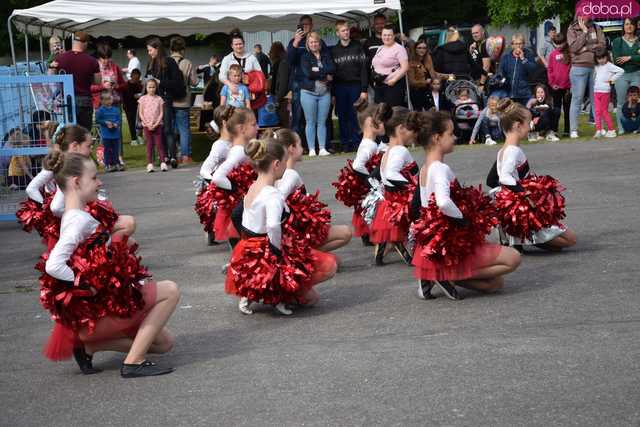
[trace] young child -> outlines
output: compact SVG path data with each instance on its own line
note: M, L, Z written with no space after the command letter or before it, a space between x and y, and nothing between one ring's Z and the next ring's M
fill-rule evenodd
M433 79L431 83L431 91L427 95L427 109L434 109L437 111L450 111L453 107L442 92L442 81L439 79Z
M546 140L550 142L557 142L559 139L554 132L557 131L560 113L559 110L554 109L552 100L548 93L547 88L541 84L535 86L535 97L528 101L527 107L532 114L532 131L529 135L529 141L536 141L542 139L542 135L546 135Z
M497 111L498 97L494 96L489 96L487 103L487 107L481 111L480 115L474 126L470 139L469 144L475 144L478 137L482 141L483 138L486 145L493 145L504 140L504 134L500 126L500 119Z
M227 75L229 83L224 86L220 94L220 105L230 105L237 108L245 107L249 109L251 108L251 99L248 87L242 83L242 68L237 64L233 64L229 68Z
M146 81L146 94L141 97L138 101L138 113L143 129L144 137L146 145L147 169L148 173L154 172L153 157L154 144L161 163L160 166L162 172L166 172L168 167L164 160L166 158L162 141L163 106L164 102L162 98L157 94L158 84L156 80L152 78Z
M144 141L140 141L139 132L137 128L138 104L138 99L142 96L143 88L140 70L134 69L131 73L131 78L127 81L125 90L123 94L123 106L127 119L131 140L131 145L142 145Z
M607 138L613 138L617 136L611 116L608 110L611 88L611 84L624 74L624 70L609 61L609 52L605 49L598 49L595 55L597 63L595 67L594 80L594 110L596 131L594 138L606 137ZM608 130L605 132L602 126L602 121L606 122Z
M621 122L625 132L631 132L636 133L640 132L640 88L637 86L630 86L627 92L627 100L623 106Z
M15 190L25 189L32 179L33 179L31 159L28 155L12 155L8 167L8 185L10 189ZM18 127L9 132L6 138L6 145L15 148L26 148L28 145L28 141L26 137Z
M101 105L97 110L95 114L96 122L100 127L100 131L105 151L105 171L108 172L120 171L124 170L124 166L120 164L119 158L120 146L120 137L121 113L119 109L113 106L113 95L107 91L101 92Z

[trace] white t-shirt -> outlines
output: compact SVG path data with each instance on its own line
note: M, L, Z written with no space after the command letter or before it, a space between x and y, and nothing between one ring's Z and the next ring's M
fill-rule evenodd
M130 59L128 63L126 76L128 80L129 79L131 78L131 73L134 69L138 69L141 73L143 72L140 61L137 57L136 58L135 56Z

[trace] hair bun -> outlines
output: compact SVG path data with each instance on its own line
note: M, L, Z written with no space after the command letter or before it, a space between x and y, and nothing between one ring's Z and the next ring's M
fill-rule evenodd
M393 108L389 105L388 104L383 102L379 104L378 109L379 116L381 121L385 122L390 119L393 115Z
M267 151L267 145L266 141L259 139L253 139L246 144L245 151L246 155L252 159L253 161L257 162L265 158Z
M411 130L412 131L418 131L422 125L423 121L423 113L415 111L411 111L413 112L410 112L407 118L406 125L407 129Z
M517 106L516 103L509 98L504 98L498 101L497 109L499 112L504 114L509 112L513 110Z
M51 171L55 174L61 170L64 164L65 156L63 152L57 149L54 149L48 153L44 160L44 168Z

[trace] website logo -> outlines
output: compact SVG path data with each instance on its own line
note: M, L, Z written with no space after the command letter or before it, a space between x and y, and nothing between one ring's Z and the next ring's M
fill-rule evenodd
M632 18L640 15L640 5L634 0L580 0L576 7L576 15L590 17L596 19L621 19L630 17Z

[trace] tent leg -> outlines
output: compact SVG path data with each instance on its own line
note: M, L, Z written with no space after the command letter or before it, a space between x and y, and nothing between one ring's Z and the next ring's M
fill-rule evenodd
M404 41L404 33L402 19L402 11L399 7L398 12L399 27L401 35L401 41L402 45L406 48ZM407 98L407 104L410 110L413 111L413 108L410 97L410 90L409 81L406 75L405 77L406 90Z
M25 30L24 34L25 42L25 61L27 64L27 72L29 72L29 63L30 59L29 54L29 40L28 29L28 25L25 25Z
M40 50L40 55L41 63L44 64L44 54L43 39L43 35L42 26L40 26L39 44Z
M12 27L11 17L10 16L7 20L7 25L10 44L10 46L12 62L14 66L16 72L17 74L17 66L15 50Z

